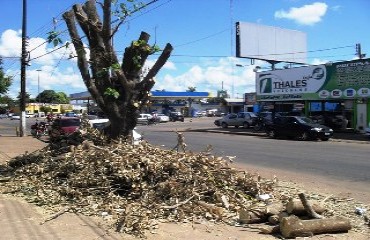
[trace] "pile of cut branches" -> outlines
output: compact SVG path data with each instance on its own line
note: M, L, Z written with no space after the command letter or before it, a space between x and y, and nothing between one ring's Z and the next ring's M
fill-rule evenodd
M273 194L274 181L263 179L247 172L238 170L229 166L228 159L212 156L207 152L193 153L189 152L181 153L174 151L160 149L144 142L136 146L122 142L108 142L93 132L89 131L76 134L54 143L37 152L17 157L8 162L7 167L8 181L2 181L8 193L21 193L38 205L55 207L60 206L68 207L69 211L77 211L89 215L108 216L114 223L117 231L133 234L143 235L145 231L155 228L160 219L167 221L193 221L197 218L229 223L237 221L238 210L259 201L255 197L264 194Z

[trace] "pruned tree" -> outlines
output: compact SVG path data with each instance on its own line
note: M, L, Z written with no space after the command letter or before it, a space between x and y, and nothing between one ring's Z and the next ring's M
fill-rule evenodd
M111 23L112 21L112 0L105 0L98 5L102 8L102 21L100 18L95 0L88 0L84 5L75 4L72 9L64 13L63 17L67 25L68 30L77 54L78 66L83 80L89 92L97 104L110 120L111 125L107 132L111 138L118 138L121 136L127 136L137 124L137 112L149 101L150 91L155 83L154 78L166 62L170 56L173 48L169 42L164 48L156 62L146 75L141 78L142 69L149 55L154 53L159 50L156 46L150 46L148 42L151 36L148 33L142 32L138 40L132 42L130 46L126 48L123 57L122 63L119 63L118 58L113 48L112 39L117 32L124 19L129 13L123 11L123 17L120 18L120 22L113 27ZM87 39L90 52L90 59L87 59L87 53L83 42L77 27L78 25L82 30ZM125 6L121 4L121 9Z

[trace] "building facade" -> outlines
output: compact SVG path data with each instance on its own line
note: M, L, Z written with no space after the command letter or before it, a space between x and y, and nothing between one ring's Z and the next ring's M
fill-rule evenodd
M358 131L363 131L369 123L370 119L370 59L359 59L357 60L326 64L260 72L256 73L256 96L257 100L263 109L278 112L298 112L323 122L328 125L333 124L337 121L342 128L351 128Z

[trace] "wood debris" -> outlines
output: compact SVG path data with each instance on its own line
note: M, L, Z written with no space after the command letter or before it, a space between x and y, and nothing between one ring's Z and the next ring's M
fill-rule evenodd
M235 223L237 219L237 211L243 206L252 204L257 201L255 197L258 193L272 194L274 182L259 178L253 174L230 167L228 160L205 153L178 152L174 150L164 150L145 143L138 145L129 144L124 141L108 142L96 133L90 132L83 132L54 142L37 153L28 154L11 159L7 165L7 177L11 179L1 183L5 192L21 193L36 204L58 208L64 207L74 212L83 213L87 215L109 215L114 221L115 228L119 231L139 235L143 235L145 231L155 229L157 220L162 219L169 221L191 221L205 219L217 222Z
M0 166L2 177L0 184L3 193L20 194L33 203L53 209L56 213L44 221L49 221L68 211L88 215L101 216L119 231L144 237L146 232L155 231L159 222L201 222L205 220L233 225L243 225L254 229L258 228L262 233L270 234L282 233L281 226L294 216L294 221L305 224L308 220L306 208L300 199L294 199L303 189L287 183L262 178L258 175L236 169L230 166L230 160L211 155L209 151L197 153L187 152L183 136L178 134L178 146L171 150L164 150L153 146L145 142L139 145L128 144L124 139L117 141L107 141L97 130L83 128L80 132L55 141L40 151L23 155L12 159L5 165ZM323 196L313 193L303 197L315 213L322 214L325 218L314 221L330 221L336 218L343 225L344 218L349 220L341 230L348 229L348 223L355 231L370 235L368 219L355 213L355 207L369 209L368 207L351 199L340 199L333 196ZM292 228L284 232L293 232L286 235L288 237L298 235L296 229ZM310 235L323 232L312 230ZM316 225L309 222L307 226ZM306 234L307 227L302 234Z

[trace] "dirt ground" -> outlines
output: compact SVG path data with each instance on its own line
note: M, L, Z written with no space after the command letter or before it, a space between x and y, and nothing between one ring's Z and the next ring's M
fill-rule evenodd
M0 194L0 211L1 239L20 239L24 240L29 239L66 239L70 240L105 239L125 239L132 240L137 238L128 235L115 233L113 229L109 229L105 220L99 217L89 217L76 213L65 213L54 219L44 222L49 217L53 214L40 207L33 205L18 197ZM217 224L210 222L203 222L199 223L160 223L158 229L154 232L147 232L147 239L158 240L187 240L191 239L198 240L212 240L271 239L282 239L282 236L275 236L259 234L257 230L252 228L229 226L222 224ZM322 178L269 169L256 168L255 166L237 165L237 167L243 168L250 172L257 172L264 177L271 178L275 175L282 181L294 182L300 185L303 189L330 195L355 198L368 204L370 203L370 191L366 193L358 192L349 186L339 185ZM10 157L16 156L27 151L31 152L44 146L44 143L32 138L0 137L0 162L4 163ZM311 238L299 238L302 239L325 239L329 240L334 239L345 240L356 239L361 240L370 239L370 236L350 231L349 233L341 234L329 234L317 235Z

